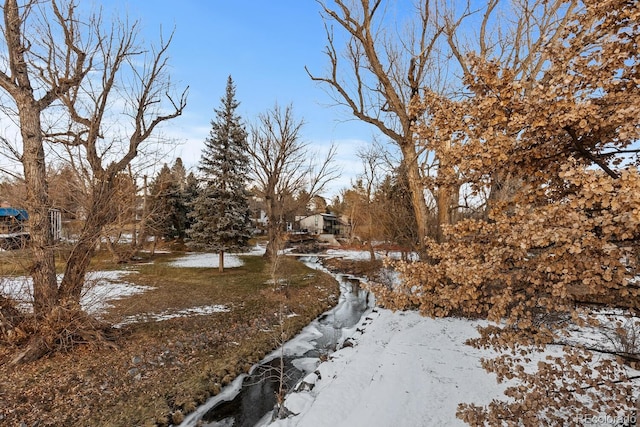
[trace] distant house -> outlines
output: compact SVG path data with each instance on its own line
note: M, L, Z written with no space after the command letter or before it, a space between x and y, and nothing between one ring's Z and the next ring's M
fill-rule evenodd
M26 210L9 207L4 204L0 209L0 249L18 249L24 247L29 239L28 222L29 217Z
M296 217L301 231L305 231L311 234L322 234L343 235L348 231L346 230L347 224L335 215L326 213L320 213L307 216Z
M5 249L17 249L23 247L30 238L29 225L28 223L29 217L27 210L7 206L4 202L0 208L0 248ZM55 209L49 209L51 225L51 231L54 241L60 240L61 224L61 214L59 210Z

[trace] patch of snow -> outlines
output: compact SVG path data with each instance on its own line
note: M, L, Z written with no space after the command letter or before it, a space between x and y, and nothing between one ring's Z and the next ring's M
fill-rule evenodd
M244 255L261 256L265 254L266 250L266 245L264 245L256 244L256 245L246 252L240 253L240 255Z
M81 305L89 314L98 314L103 312L111 305L107 302L122 299L154 289L153 287L133 284L128 282L122 281L123 276L133 273L133 271L119 270L113 271L97 271L87 273L86 278L85 291L81 298Z
M598 323L598 325L590 325L578 326L573 324L568 327L568 337L566 337L566 342L572 344L578 343L587 347L613 352L632 353L638 351L640 346L640 317L636 316L628 310L611 308L612 309L602 309L598 308L590 312L589 316L593 317Z
M295 359L292 363L294 367L299 370L305 372L313 372L317 368L319 359L315 357L303 357Z
M190 253L169 263L172 267L187 268L219 268L219 253ZM242 260L235 254L228 254L224 253L224 268L233 268L242 266L243 264Z
M13 277L0 277L0 294L8 297L19 303L21 308L25 309L31 306L33 298L32 297L33 290L32 285L32 278L25 276L17 276Z
M121 327L128 324L140 322L157 322L176 318L207 315L217 313L229 312L230 310L227 306L221 305L210 305L206 306L193 307L177 311L171 310L167 310L160 313L145 313L127 317L122 321L113 327Z
M370 251L359 250L339 249L328 249L325 253L329 256L342 258L347 260L362 261L367 261L371 259ZM383 251L375 250L375 256L377 260L388 258L395 260L400 260L402 257L402 253L397 251ZM418 253L409 253L408 258L412 261L418 260Z
M335 257L339 257L344 259L358 261L366 261L370 260L370 252L366 251L346 250L342 249L328 249L326 252L327 255ZM376 258L381 259L383 254L376 253Z
M109 306L108 302L124 298L145 292L154 288L151 287L132 284L122 280L122 277L132 273L132 271L120 270L112 271L97 271L87 273L85 286L83 295L81 297L81 305L88 313L96 315L103 312ZM33 295L33 283L31 277L23 276L5 277L0 282L0 292L18 301L23 309L28 310L32 309ZM58 275L58 282L62 279L62 275Z

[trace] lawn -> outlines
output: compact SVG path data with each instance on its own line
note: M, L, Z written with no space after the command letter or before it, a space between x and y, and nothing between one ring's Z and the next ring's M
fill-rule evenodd
M177 254L157 254L152 258L147 254L141 263L122 266L109 265L108 257L98 258L98 268L129 271L121 280L150 288L145 292L112 301L101 315L104 320L120 326L111 347L79 344L69 353L59 353L36 362L10 367L7 363L15 349L0 347L0 425L95 425L108 426L163 425L180 422L183 416L227 384L240 373L246 371L280 343L283 331L286 339L294 335L311 320L333 305L337 299L338 285L331 276L309 268L292 258L282 257L275 269L260 256L241 256L242 265L219 273L217 267L184 267L171 263ZM3 274L20 273L21 267L11 268L4 262Z

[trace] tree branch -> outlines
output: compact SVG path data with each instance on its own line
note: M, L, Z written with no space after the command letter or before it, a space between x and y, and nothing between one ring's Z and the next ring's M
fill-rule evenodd
M613 179L619 179L619 174L611 169L603 160L597 157L586 148L583 143L581 138L577 134L573 128L567 125L563 129L568 133L572 140L574 146L579 154L584 158L599 166L599 167Z

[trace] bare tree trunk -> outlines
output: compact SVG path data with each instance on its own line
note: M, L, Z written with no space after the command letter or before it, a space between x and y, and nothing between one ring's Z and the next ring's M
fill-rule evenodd
M63 278L58 294L60 300L65 300L79 303L84 282L85 275L104 226L115 220L116 213L112 206L112 201L114 190L112 180L104 179L98 183L94 193L90 209L79 239L68 258Z
M45 156L41 137L39 112L35 106L21 110L20 116L22 137L24 142L23 163L25 178L27 184L27 207L29 215L29 220L31 241L30 245L33 261L31 268L31 273L33 280L34 304L34 312L39 318L45 315L56 305L57 293L57 282L55 268L55 257L53 249L53 239L51 233L49 210L48 186L46 176Z
M118 263L122 262L122 258L121 257L118 253L115 247L114 243L109 236L102 236L102 238L104 238L106 245L107 249L111 255L112 257L113 262L117 264Z
M371 262L375 261L375 252L372 240L370 238L368 241L368 249L370 256L370 260Z
M267 196L266 213L268 222L267 227L267 233L268 241L264 257L272 261L274 261L278 255L280 248L281 250L282 234L280 216L277 214L274 199L277 196Z
M412 204L418 229L417 232L419 240L418 245L419 248L424 247L424 240L428 234L427 223L428 211L424 194L424 187L418 165L416 149L413 141L401 145L405 166L404 171L405 171L411 197Z
M441 185L438 189L436 196L437 214L436 235L435 237L437 242L443 242L444 238L443 226L446 225L451 224L451 208L452 190L449 186Z
M277 245L278 247L277 241L278 239L276 231L270 228L267 231L268 242L266 247L264 257L267 259L272 259L277 256L278 250Z
M148 204L148 176L145 174L143 177L143 211L139 226L139 235L137 241L138 247L143 248L145 247L147 240L147 222L149 213Z
M152 257L155 255L156 246L157 242L157 238L158 237L154 236L152 245L151 249L150 254Z
M443 226L453 224L453 211L459 204L459 186L451 183L456 181L456 170L448 160L449 153L451 149L451 141L449 140L443 142L442 151L439 156L438 176L441 180L435 195L437 208L437 217L436 242L444 242L444 233Z
M220 250L219 255L219 266L218 271L221 273L225 272L224 271L224 250Z
M373 244L374 232L374 216L372 210L372 206L371 200L372 194L371 185L368 185L367 196L367 211L368 233L369 237L368 242L368 248L370 256L370 261L373 262L375 261L375 252Z
M23 44L22 21L16 0L5 2L4 11L5 36L10 64L11 76L1 74L0 85L16 101L20 124L20 130L23 143L22 160L27 191L27 205L31 234L31 249L33 262L31 268L31 273L34 285L34 312L37 317L44 317L56 303L57 281L55 271L55 261L50 223L48 188L40 113L48 104L36 101L29 75L25 54L26 48Z

